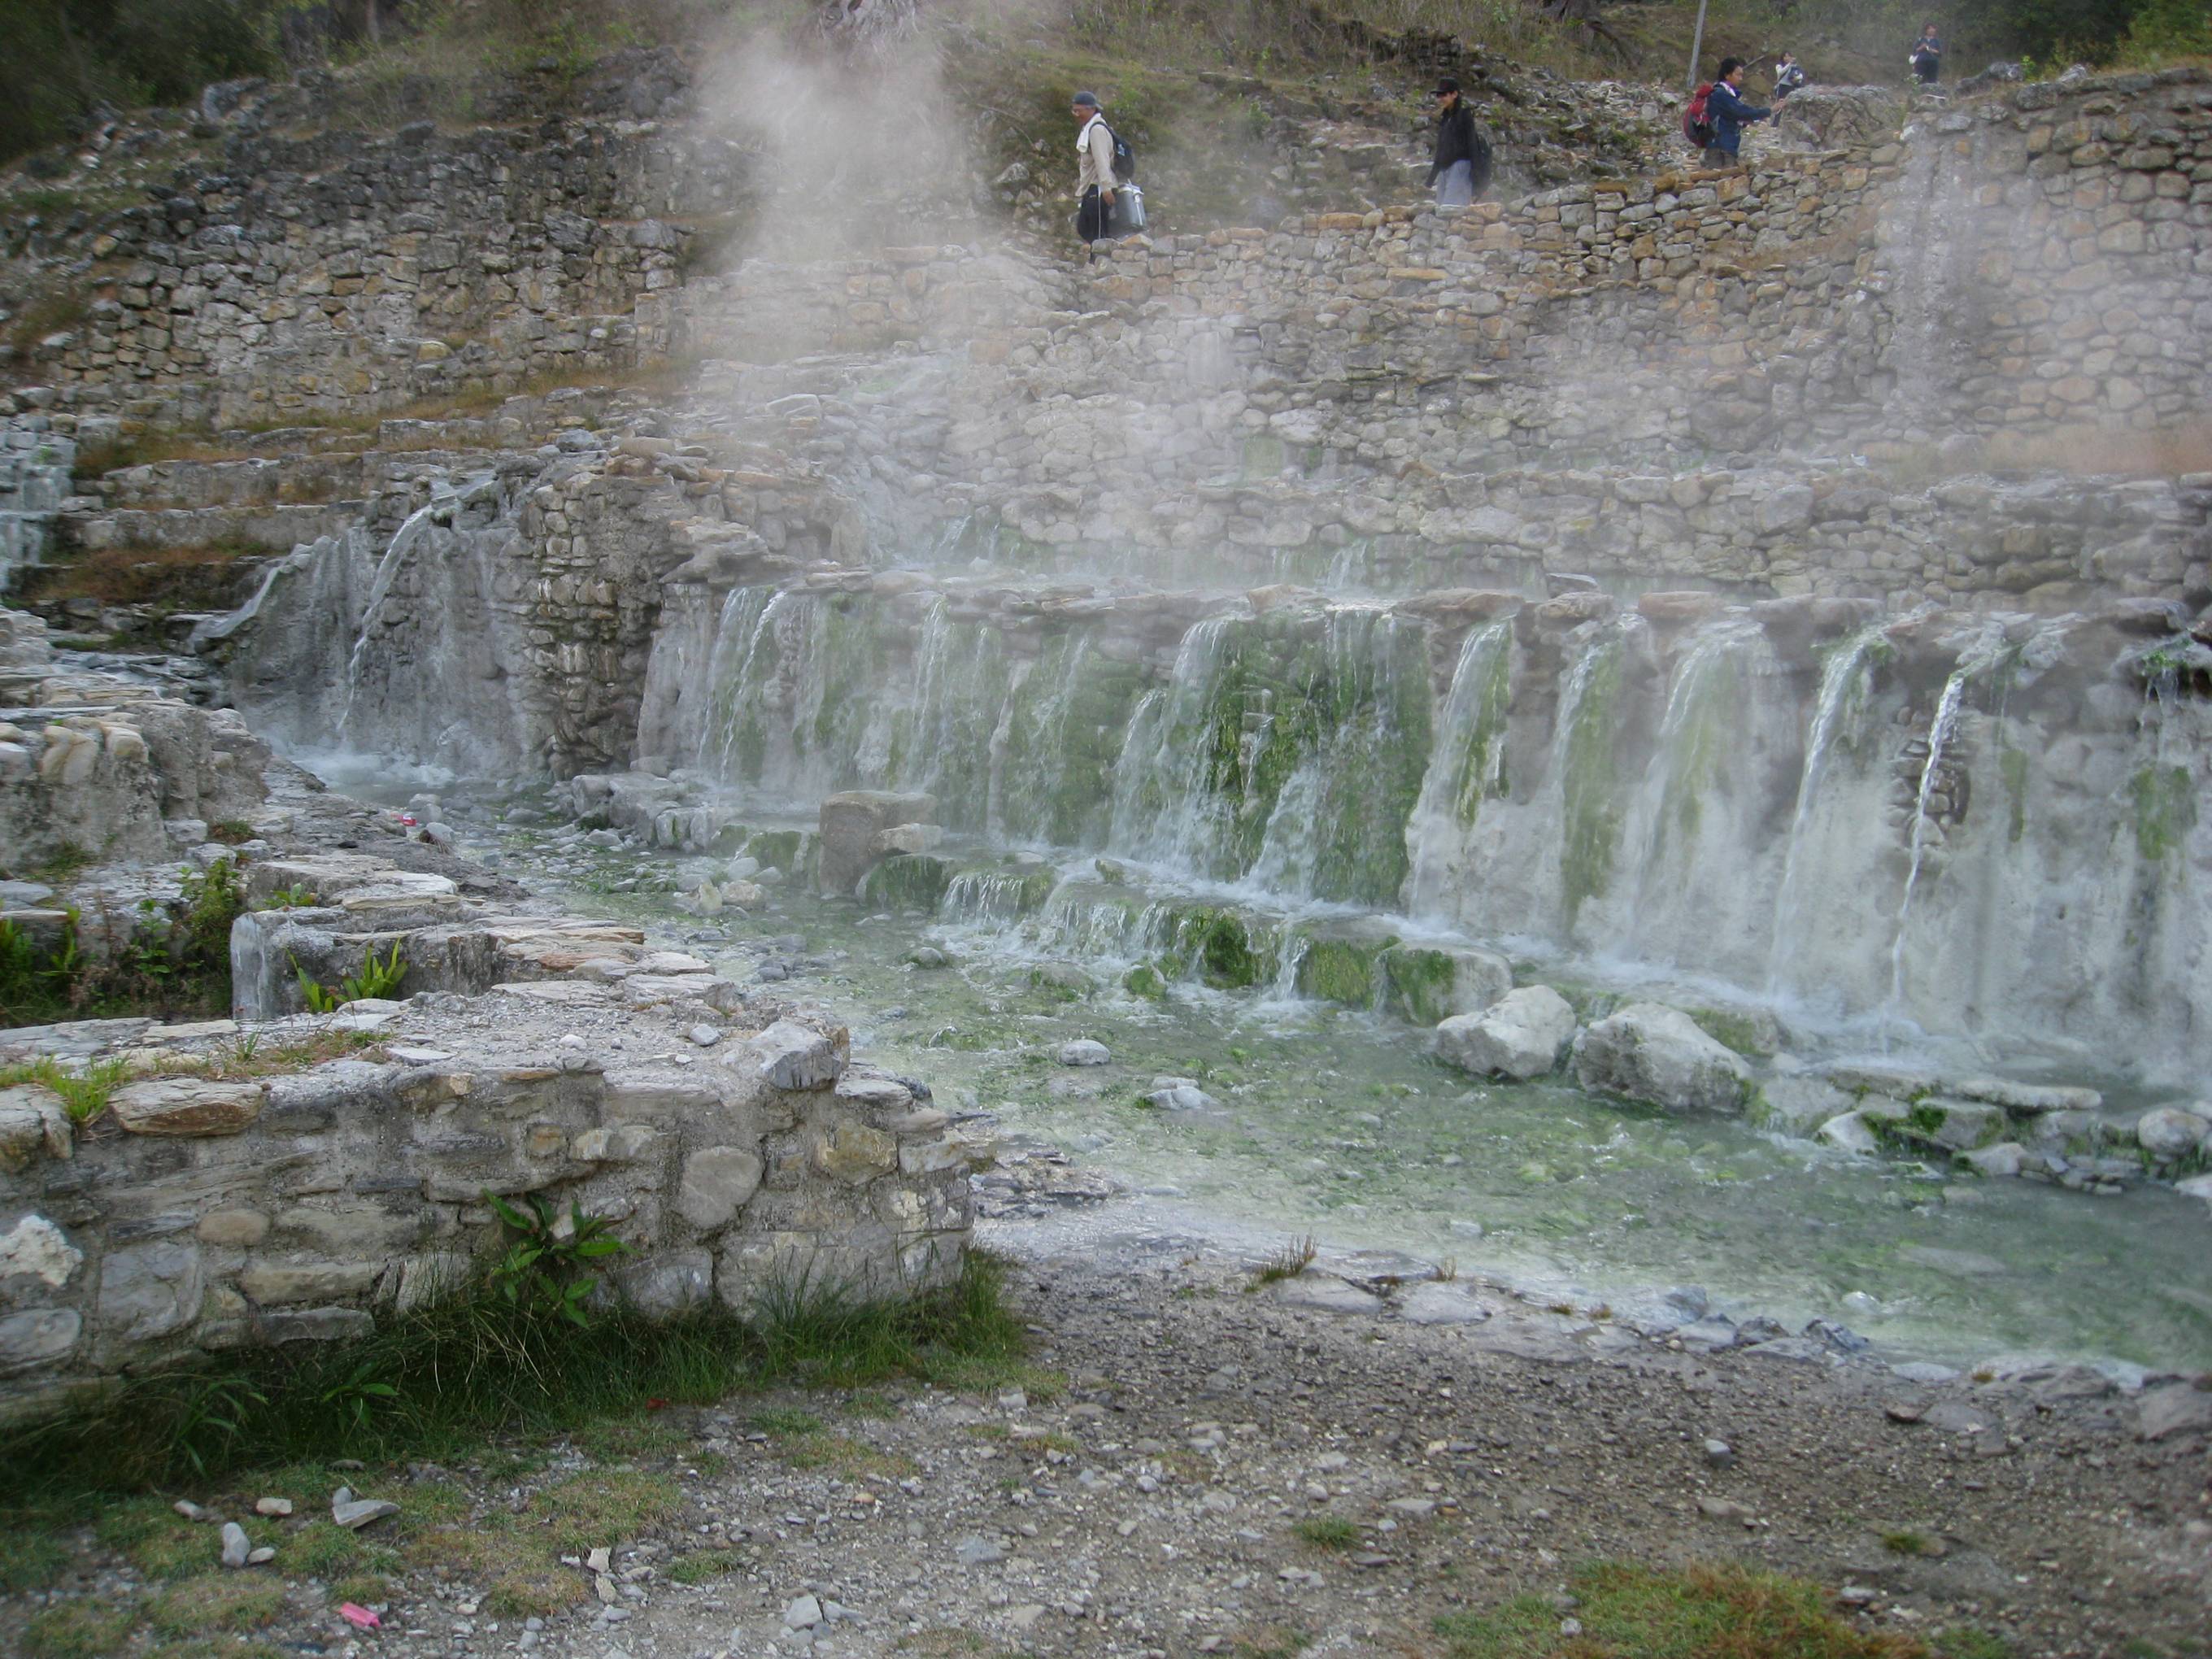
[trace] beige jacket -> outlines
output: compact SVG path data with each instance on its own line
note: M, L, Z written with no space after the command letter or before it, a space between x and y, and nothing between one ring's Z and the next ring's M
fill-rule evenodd
M1113 167L1114 145L1110 131L1102 115L1093 115L1079 132L1079 169L1077 191L1079 198L1095 185L1103 192L1115 188Z

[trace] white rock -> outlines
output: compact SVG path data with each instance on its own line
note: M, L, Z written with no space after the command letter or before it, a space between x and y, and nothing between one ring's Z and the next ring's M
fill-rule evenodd
M221 1531L221 1563L225 1568L238 1569L246 1565L252 1547L244 1528L235 1522L225 1522Z
M1102 1066L1110 1063L1112 1055L1106 1045L1093 1039L1085 1038L1072 1041L1062 1045L1057 1054L1059 1063L1066 1066L1077 1067Z
M1451 1017L1437 1026L1433 1040L1437 1054L1447 1063L1475 1074L1525 1080L1551 1073L1575 1030L1575 1017L1571 1006L1552 988L1537 985L1514 989L1480 1012Z
M1855 1111L1839 1115L1820 1126L1815 1138L1826 1144L1852 1154L1870 1155L1880 1152L1880 1141L1862 1115Z
M1641 1003L1628 1006L1586 1029L1576 1043L1576 1078L1583 1089L1656 1105L1670 1111L1740 1112L1755 1091L1752 1073L1741 1058L1702 1030L1686 1014L1660 1004Z
M2181 1158L2195 1151L2212 1132L2212 1125L2191 1112L2175 1108L2159 1108L2144 1113L2136 1123L2136 1139L2144 1151L2159 1159Z

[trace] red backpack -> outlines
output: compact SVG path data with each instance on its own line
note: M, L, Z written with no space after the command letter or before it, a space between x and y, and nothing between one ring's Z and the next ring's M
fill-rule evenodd
M1682 116L1681 127L1684 137L1692 147L1700 149L1711 147L1715 137L1714 128L1708 119L1708 102L1713 82L1705 82L1698 85Z

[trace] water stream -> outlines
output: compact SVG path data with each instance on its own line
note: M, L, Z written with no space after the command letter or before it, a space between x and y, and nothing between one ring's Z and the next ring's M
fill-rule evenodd
M855 1045L901 1073L925 1078L950 1109L988 1113L1004 1133L1050 1141L1122 1182L1146 1211L1166 1224L1218 1219L1262 1235L1316 1233L1333 1245L1400 1250L1629 1314L1654 1308L1668 1285L1701 1284L1731 1316L1838 1319L1896 1353L1966 1364L2018 1353L2160 1366L2212 1362L2212 1299L2203 1295L2201 1263L2212 1224L2202 1205L2154 1188L2102 1200L2022 1182L1958 1183L1914 1164L1854 1158L1732 1120L1681 1120L1591 1097L1569 1086L1480 1085L1439 1065L1398 1021L1297 997L1281 971L1297 949L1291 911L1252 937L1268 963L1254 991L1216 990L1195 972L1146 996L1123 986L1127 969L1171 955L1191 925L1188 895L1156 894L1063 860L1040 902L1036 866L963 874L933 917L817 899L785 883L750 915L687 915L676 897L719 860L588 844L542 793L501 790L447 803L469 845L579 908L635 920L743 981L776 963L776 992L820 998L854 1023ZM1215 1106L1165 1113L1143 1103L1156 1075L1196 1079ZM1109 1067L1070 1071L1051 1062L1060 1043L1083 1036L1107 1042ZM949 966L915 967L915 948L941 950Z

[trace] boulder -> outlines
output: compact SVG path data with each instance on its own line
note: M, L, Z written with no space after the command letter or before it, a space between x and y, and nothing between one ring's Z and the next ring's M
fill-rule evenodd
M1636 1003L1587 1028L1575 1044L1576 1079L1589 1091L1656 1105L1669 1111L1740 1112L1757 1093L1751 1070L1739 1056L1702 1030L1686 1014L1662 1004Z
M1382 972L1387 1009L1416 1025L1432 1027L1449 1018L1479 1012L1492 1006L1512 988L1512 969L1504 957L1491 951L1476 949L1450 949L1401 945L1386 949L1376 960Z
M1904 101L1896 89L1877 86L1834 86L1817 84L1801 88L1779 104L1774 123L1777 134L1793 147L1820 150L1855 148L1881 143L1896 136L1905 112Z
M1512 989L1480 1012L1455 1016L1438 1024L1433 1040L1437 1054L1447 1063L1477 1075L1524 1080L1548 1074L1557 1066L1561 1053L1574 1035L1576 1021L1572 1007L1553 988L1539 985Z
M2179 1158L2192 1153L2212 1135L2212 1123L2190 1111L2176 1108L2161 1108L2145 1112L2136 1123L2136 1138L2144 1152L2160 1160Z
M1862 1113L1855 1111L1839 1115L1821 1125L1816 1133L1816 1139L1841 1151L1857 1155L1873 1155L1880 1151L1880 1140Z
M1083 1067L1103 1066L1110 1063L1111 1054L1106 1045L1093 1039L1075 1039L1063 1044L1057 1052L1058 1062L1065 1066Z
M820 890L827 896L853 896L862 878L889 849L879 850L879 839L886 831L907 824L926 824L934 818L934 797L878 791L853 791L831 795L823 801L820 813L817 877Z

